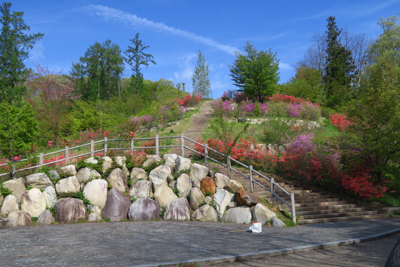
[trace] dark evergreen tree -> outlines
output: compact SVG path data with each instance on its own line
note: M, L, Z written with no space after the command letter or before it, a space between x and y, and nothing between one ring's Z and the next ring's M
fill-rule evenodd
M10 12L11 3L4 3L0 5L0 22L2 26L0 36L0 102L5 101L9 103L14 103L21 99L25 89L23 82L28 73L23 62L28 58L28 51L33 48L34 44L45 35L41 33L27 35L25 32L30 30L30 27L25 24L22 18L23 12L16 11Z
M335 17L330 16L327 20L328 22L326 34L327 34L326 60L323 77L323 81L325 85L325 90L327 101L327 105L331 107L340 106L351 98L352 94L352 89L355 85L353 83L356 77L355 69L356 69L353 58L350 51L345 49L345 48L339 41L339 36L341 32L336 25Z

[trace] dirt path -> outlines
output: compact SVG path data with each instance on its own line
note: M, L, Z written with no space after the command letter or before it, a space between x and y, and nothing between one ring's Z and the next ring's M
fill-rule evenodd
M213 101L206 101L202 106L199 113L193 115L193 117L188 127L184 133L183 134L187 137L193 140L197 140L201 138L201 134L205 128L211 117L211 113L212 109L211 107ZM181 148L179 147L174 147L170 153L181 155ZM185 145L193 149L195 149L195 144L186 140L185 141ZM193 153L189 150L185 148L185 157L191 157Z

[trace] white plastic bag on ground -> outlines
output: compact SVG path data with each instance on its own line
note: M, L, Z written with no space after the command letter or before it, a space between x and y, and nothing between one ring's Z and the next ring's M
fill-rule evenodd
M252 226L247 230L251 231L253 233L261 233L262 231L262 227L261 222L253 222Z

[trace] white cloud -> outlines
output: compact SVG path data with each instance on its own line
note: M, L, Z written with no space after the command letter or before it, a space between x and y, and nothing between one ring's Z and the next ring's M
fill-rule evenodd
M42 42L40 41L34 45L33 49L29 51L29 58L24 61L24 62L32 59L39 60L39 59L43 59L45 58L43 53L44 51L44 47Z
M281 62L279 64L279 68L285 70L293 68L289 65L289 64Z
M147 19L139 17L134 14L132 14L116 9L105 6L99 5L90 5L83 8L87 10L93 14L103 17L107 20L112 20L130 24L132 26L141 26L150 28L161 31L170 33L184 37L188 39L194 40L223 51L232 55L234 55L234 52L239 50L232 46L219 43L210 38L204 37L190 32L185 30L178 29L171 27L159 22L155 22Z

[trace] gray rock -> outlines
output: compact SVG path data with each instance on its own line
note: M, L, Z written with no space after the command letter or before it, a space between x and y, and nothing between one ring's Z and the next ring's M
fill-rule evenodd
M101 178L100 172L99 174L96 170L94 170L86 167L79 170L76 176L78 180L80 183L85 182L89 180Z
M197 221L210 222L214 222L218 221L218 214L214 208L207 204L202 206L193 212L195 213L192 214L192 218Z
M175 180L174 176L170 175L168 175L167 180L169 184L170 182Z
M144 180L140 180L135 183L132 188L129 192L129 196L132 198L137 198L135 199L151 197L153 196L152 188L152 184L150 181Z
M243 224L244 223L248 224L251 223L252 216L251 215L250 208L246 206L242 206L240 207L232 208L225 212L226 213L222 216L221 221L228 222Z
M32 187L45 190L44 189L49 186L53 186L53 184L49 178L45 173L35 173L37 174L28 175L26 178L26 186L28 187Z
M238 203L237 202L233 202L233 201L229 203L228 206L229 208L233 208L238 207Z
M162 207L166 207L169 203L179 198L175 195L175 194L171 188L170 188L165 184L164 184L157 189L154 194L154 199L159 202L159 203Z
M1 209L0 213L4 215L6 215L12 212L17 211L19 210L19 206L16 197L13 195L8 195L4 200Z
M220 219L223 215L225 213L226 207L233 199L235 195L230 193L224 189L219 189L213 196L213 203L216 205L216 209Z
M31 217L28 213L21 211L13 211L8 215L8 219L7 226L14 227L21 227L34 225L33 224Z
M51 170L49 171L50 177L48 177L52 180L55 180L60 178L60 177L59 173L55 170Z
M252 211L253 221L259 222L263 225L269 220L275 217L276 215L275 213L270 210L265 206L260 203L258 203L254 208Z
M171 173L171 171L169 167L164 165L161 165L151 171L149 175L149 178L152 183L154 192L157 191L158 188L165 184L166 186L168 177Z
M66 174L71 176L75 176L77 173L75 165L66 165L68 166L61 167L60 171L62 174Z
M77 222L81 220L86 220L87 218L87 209L82 200L74 198L64 198L59 200L58 200L56 204L55 203L56 215L56 220L60 223L64 223Z
M2 206L4 198L1 194L1 191L0 193L0 206Z
M189 159L179 156L178 155L175 161L175 173L180 173L181 171L190 170L190 168L192 164L190 160L191 159Z
M79 192L80 190L80 184L75 175L70 177L62 179L56 184L56 188L57 194L74 193Z
M107 179L108 183L110 184L112 188L118 189L119 191L123 192L127 191L128 187L127 186L127 178L124 172L119 168L116 168L112 170Z
M172 173L173 171L174 173L175 167L175 161L177 157L177 155L175 154L164 154L163 157L164 161L165 159L165 164L163 164L169 167L170 167Z
M90 223L100 221L101 219L100 215L96 213L92 213L90 214L89 214L88 218L88 222Z
M172 180L168 185L170 188L174 190L175 188L176 190L176 185L177 181L176 180Z
M125 196L120 190L113 188L109 192L105 206L102 212L103 216L103 218L107 219L108 218L112 221L119 221L123 219L127 219L128 211L130 206L132 202L130 201L129 197Z
M183 174L178 177L175 185L175 189L179 191L179 197L185 197L185 199L188 195L189 197L190 191L192 188L192 182L187 174Z
M160 214L161 208L160 204L156 201L151 199L148 197L144 198L142 198L137 200L130 206L128 214L130 222L131 221L140 221L157 220L161 219Z
M90 157L84 160L85 163L97 164L98 163L98 159L97 161L94 157Z
M219 189L223 189L224 187L229 185L230 179L228 176L218 173L217 172L214 176L214 180L217 188Z
M12 191L12 196L13 194L16 198L18 203L22 202L21 201L22 194L26 191L25 182L26 181L22 178L18 178L18 179L9 180L2 183L3 187L11 191Z
M107 181L106 181L102 179L96 179L86 184L83 190L83 193L86 199L88 199L92 205L97 206L102 209L105 205L107 199L108 185Z
M206 196L204 201L206 204L210 204L212 201L212 197L210 196Z
M38 223L41 225L49 225L54 222L55 222L55 219L52 214L49 210L44 210L40 215L38 218Z
M190 198L189 196L190 204L191 208L194 210L198 209L198 208L200 205L205 199L204 195L198 187L193 187L190 192Z
M190 169L190 173L189 175L191 180L195 180L196 179L200 181L201 182L203 178L207 177L209 170L207 167L196 163L195 163L191 165Z
M273 217L272 222L273 223L271 223L273 227L284 227L287 225L284 222L277 217L275 217L277 216Z
M195 179L193 180L192 181L192 187L196 187L199 188L201 187L201 184L199 180Z
M148 179L148 175L147 174L143 169L139 168L133 168L130 175L131 181L132 184L136 184L134 183L140 179L141 181L142 179L146 180Z
M55 190L53 186L48 186L43 193L43 195L46 205L47 208L50 208L54 206L57 201L57 195Z
M166 210L164 215L164 219L167 220L171 219L174 220L190 220L190 206L187 200L187 198L180 198L171 202L166 206Z
M147 159L143 164L143 167L147 167L152 164L157 162L161 162L162 161L161 157L160 157L157 155L153 155Z
M21 211L23 211L29 213L31 217L39 217L39 216L46 208L46 203L44 197L42 193L39 189L35 188L25 192L22 196L21 205Z

